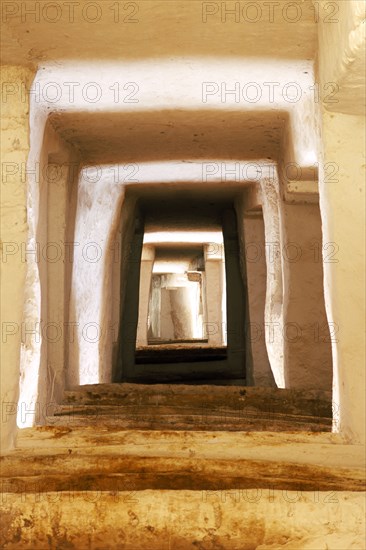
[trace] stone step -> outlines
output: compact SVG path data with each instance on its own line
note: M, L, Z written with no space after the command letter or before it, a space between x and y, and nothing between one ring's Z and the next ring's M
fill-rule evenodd
M227 347L196 346L198 345L188 347L187 345L153 345L155 346L142 347L135 350L135 360L136 364L157 364L157 365L173 363L187 363L207 361L208 362L214 360L218 361L227 359Z
M32 428L21 431L17 449L1 457L1 479L4 492L34 492L35 488L41 492L76 490L95 491L164 489L169 490L226 490L232 488L273 488L295 490L364 490L364 470L361 450L355 447L353 458L342 468L343 458L350 448L330 434L314 434L311 444L303 435L272 433L148 431L123 431L95 426L72 429L54 427Z
M120 384L104 384L79 386L70 390L65 391L63 404L88 405L119 405L141 407L145 408L151 406L190 407L200 411L221 410L247 411L255 410L266 413L276 413L331 418L332 416L331 392L316 390L298 390L236 386L165 384L150 385L124 383Z
M251 550L258 548L277 550L311 549L318 550L325 548L363 550L365 546L364 518L365 510L365 496L361 493L326 491L297 492L268 489L217 491L120 491L116 489L109 492L71 492L34 494L3 493L0 541L0 547L8 550L44 550L48 549L107 550Z
M65 392L63 404L55 407L53 413L54 417L47 418L47 424L62 426L100 425L119 426L124 429L141 429L162 430L166 429L187 430L268 431L332 431L332 409L330 392L315 390L305 391L271 388L165 384L149 385L125 384L105 384L81 386Z
M329 393L312 390L307 392L282 389L215 386L111 384L78 387L66 392L63 404L55 408L54 416L47 418L47 426L20 430L16 449L1 458L1 481L9 492L34 493L36 487L39 492L79 491L174 490L219 490L261 488L271 488L287 490L364 490L360 449L344 467L340 467L346 448L342 441L327 433L313 433L311 443L304 435L318 431L331 431L331 397Z
M331 432L331 424L308 422L281 421L277 420L257 422L259 420L234 422L223 422L222 419L214 419L210 422L206 422L198 421L194 418L185 418L174 416L165 419L160 417L155 419L147 420L140 420L135 417L131 418L111 418L108 416L100 416L98 419L98 426L104 426L119 427L120 429L153 430L161 430L170 429L177 430L218 431L225 430L231 432L238 431L253 432L263 431L286 432L290 433L299 432ZM68 426L72 427L95 426L96 422L91 415L81 415L73 418L63 416L46 418L47 425L62 427Z
M190 407L156 407L114 406L68 405L55 408L54 415L46 418L46 425L70 426L99 425L120 426L121 429L142 429L161 430L165 429L186 430L192 429L199 430L256 431L308 431L312 432L323 431L331 431L333 419L329 418L273 413L269 411L259 411L253 408L240 411L227 408L222 410L210 409L194 409Z

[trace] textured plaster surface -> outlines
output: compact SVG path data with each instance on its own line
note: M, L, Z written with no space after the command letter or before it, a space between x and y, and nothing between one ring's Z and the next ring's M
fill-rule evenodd
M112 324L112 272L113 262L120 262L120 254L114 254L116 246L115 236L120 220L121 209L124 196L124 187L115 183L107 178L100 178L94 175L95 183L91 182L91 172L83 170L79 181L75 231L75 242L80 244L75 247L70 302L70 321L75 325L75 340L69 342L68 384L83 384L111 381L112 357L112 343L115 336Z
M365 36L363 32L365 3L357 0L353 2L336 2L340 10L339 24L330 26L319 25L319 81L322 86L329 78L340 84L339 102L332 105L323 102L321 127L322 139L322 166L319 179L319 191L324 243L333 243L336 254L332 261L324 261L324 281L327 317L337 330L337 335L332 344L334 401L339 404L340 415L338 428L351 440L365 442L365 324L365 126L364 117L359 115L365 91L364 74L364 54ZM326 163L332 163L337 172L331 177ZM327 257L328 250L323 250L323 258ZM358 74L355 79L354 69Z
M278 158L282 133L285 126L289 135L288 141L296 143L291 149L293 159L303 167L316 161L316 143L314 131L314 117L309 114L314 108L314 70L312 61L241 59L234 56L230 59L218 58L175 58L159 60L159 73L156 72L156 60L100 64L95 62L92 69L84 63L65 63L58 67L47 65L37 75L39 106L52 114L52 123L64 138L76 144L90 160L116 163L123 161L134 162L206 158L257 158ZM66 82L77 82L72 96ZM97 89L87 88L91 82L96 82ZM116 87L116 73L121 77ZM245 87L253 81L254 88ZM221 141L225 141L225 148L221 147ZM270 83L276 83L272 91ZM246 78L238 78L238 73ZM120 147L122 139L125 147Z
M273 375L269 361L265 340L266 329L265 322L266 278L265 245L264 226L263 217L260 213L256 216L248 216L244 217L244 212L242 219L245 240L242 246L244 246L248 284L249 314L251 333L251 345L253 360L253 377L254 385L259 386L271 386L275 385Z
M283 327L283 293L282 260L281 247L283 240L281 233L281 227L279 209L279 191L277 179L263 178L260 183L262 196L265 237L265 243L272 243L272 246L266 246L265 250L266 258L267 272L265 308L265 320L269 325L270 330L267 330L265 334L267 350L270 363L273 374L277 387L284 388L285 382L284 341L280 330L274 330L275 328Z
M323 282L323 265L319 251L323 248L332 252L332 246L322 241L321 222L318 204L305 204L289 205L281 203L280 207L283 238L281 250L283 277L283 315L284 323L282 333L284 349L285 377L285 387L294 388L317 388L330 390L332 386L332 368L331 341L337 338L333 325L329 329L325 312Z
M333 4L338 12L331 25L321 20L319 24L319 73L321 86L324 90L324 107L329 111L357 115L364 115L365 111L366 90L365 67L365 51L366 37L365 33L366 7L364 0L343 1L339 0ZM325 5L326 1L322 0L321 6Z
M324 162L337 162L338 170L336 181L329 183L323 170L320 179L320 202L323 221L324 241L333 244L336 254L332 262L324 261L325 291L328 320L335 327L336 332L332 347L334 367L334 402L339 403L340 415L340 428L350 439L365 441L365 316L365 134L364 117L323 112ZM329 259L328 250L324 250L322 255Z
M347 492L303 492L262 490L198 491L135 491L132 486L112 492L73 492L57 493L51 492L41 495L29 494L23 503L19 494L4 494L2 532L2 546L6 549L57 548L84 549L105 549L124 548L130 550L150 549L155 550L183 550L199 548L203 550L327 550L363 550L365 546L364 531L361 518L365 510L364 494L354 494Z
M23 318L24 290L26 275L26 265L21 247L27 240L26 181L25 170L29 149L29 100L21 101L20 95L12 96L3 94L1 100L1 154L2 170L1 193L1 229L2 251L1 274L1 312L2 334L1 357L1 402L7 413L2 417L1 434L1 442L4 447L11 446L15 434L16 409L19 393L19 370L21 338L21 326ZM30 85L33 75L30 70L21 67L3 66L1 73L2 84L9 81L18 85L22 81Z
M73 241L73 227L75 215L75 194L79 159L76 151L62 140L46 122L44 116L39 120L33 109L30 116L31 124L31 146L27 162L28 177L27 186L28 233L24 247L30 252L26 254L27 275L25 286L23 326L25 326L20 367L20 393L17 420L19 426L29 426L38 421L37 409L49 401L59 401L65 386L65 365L67 361L67 324L69 320L69 298L72 264L73 260L70 245Z
M119 5L96 3L97 7L87 9L82 3L75 7L59 2L61 10L49 9L44 11L42 7L38 16L25 13L35 11L33 1L23 2L25 8L16 10L17 4L8 8L4 15L3 62L14 63L35 63L65 59L74 59L76 55L75 44L77 44L77 57L88 61L118 59L160 58L172 55L195 55L222 56L243 55L256 58L258 54L271 59L275 50L277 57L288 59L312 59L316 51L317 28L314 8L310 0L293 2L300 6L283 11L283 6L277 4L272 12L266 1L260 0L258 10L243 5L232 15L225 13L233 9L231 3L222 11L218 5L207 3L207 9L197 0L189 1L157 2L153 0L145 0Z

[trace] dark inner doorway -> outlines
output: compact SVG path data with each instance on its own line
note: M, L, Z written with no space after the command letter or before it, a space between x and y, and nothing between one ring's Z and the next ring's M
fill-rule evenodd
M236 215L232 200L216 200L206 201L202 198L194 200L194 194L188 199L176 192L165 194L163 198L139 197L134 215L135 220L128 261L126 286L121 310L118 359L113 382L129 382L153 384L161 383L246 385L246 364L250 358L250 343L246 337L247 297L245 274L241 272L239 244ZM136 339L139 311L140 267L145 229L147 223L155 223L157 228L169 228L173 225L180 228L203 229L211 223L218 225L222 230L224 250L226 283L226 345L210 347L204 337L201 338L202 346L198 345L197 339L185 338L181 341L164 341L164 338L154 340L151 330L148 345L142 349L136 349ZM191 276L193 280L198 280L199 266ZM216 299L210 296L206 299Z

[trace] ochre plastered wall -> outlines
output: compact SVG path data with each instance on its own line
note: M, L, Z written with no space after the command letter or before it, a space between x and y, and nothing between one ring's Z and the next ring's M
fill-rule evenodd
M340 88L334 103L323 102L321 131L322 139L322 161L319 179L320 203L324 243L334 243L337 251L333 262L326 261L329 252L324 250L324 263L325 293L328 322L333 324L337 332L335 340L332 344L334 377L333 381L335 406L339 412L339 429L351 442L365 441L365 320L365 137L364 104L365 84L363 76L365 41L364 31L365 17L365 3L357 0L352 2L338 1L338 23L327 25L323 22L319 22L319 84L321 90L331 81Z
M335 335L333 345L334 393L333 399L340 413L340 430L353 441L365 441L365 270L365 130L364 117L325 112L323 114L324 162L336 162L339 168L337 182L327 183L325 171L321 172L320 183L321 203L325 241L335 245L337 251L334 262L324 261L325 289L328 318L333 327Z
M22 67L6 66L1 68L1 83L2 87L1 106L1 159L2 167L1 190L1 239L3 255L1 265L1 315L2 331L1 354L1 399L3 412L1 422L1 442L6 448L12 444L15 434L16 408L19 392L19 373L21 330L24 298L24 285L26 274L26 266L21 247L27 240L27 214L25 168L29 151L29 98L26 93L22 94L21 90L30 86L34 75L32 70Z
M19 374L21 331L24 303L24 286L26 275L26 265L21 247L27 240L27 220L26 181L25 168L29 151L29 98L26 93L21 93L22 89L29 87L33 78L33 72L25 67L3 66L1 72L2 95L1 100L1 159L2 167L1 190L1 236L2 248L1 277L1 317L2 331L1 354L1 399L2 407L1 430L1 442L4 448L11 446L14 440L16 421L16 408L19 392Z

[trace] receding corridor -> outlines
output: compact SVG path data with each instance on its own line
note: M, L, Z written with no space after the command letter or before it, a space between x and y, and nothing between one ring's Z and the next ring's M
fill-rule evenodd
M212 2L185 0L34 2L3 2L1 6L2 259L1 440L0 473L2 488L0 547L6 550L194 550L364 550L365 474L365 238L365 3L360 0L323 0Z

